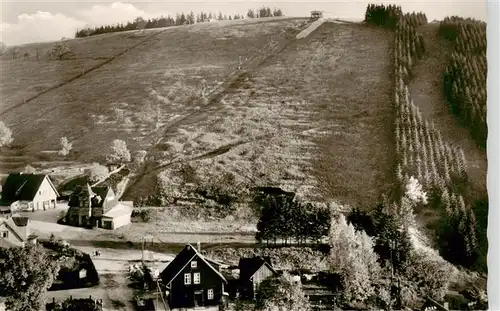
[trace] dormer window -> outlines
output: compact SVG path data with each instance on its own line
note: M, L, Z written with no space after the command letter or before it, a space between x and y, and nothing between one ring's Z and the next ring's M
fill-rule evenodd
M197 261L191 261L191 268L197 268Z

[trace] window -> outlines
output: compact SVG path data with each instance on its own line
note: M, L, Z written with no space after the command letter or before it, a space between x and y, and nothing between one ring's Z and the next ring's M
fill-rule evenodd
M196 284L200 284L200 273L194 273L194 278L193 283Z
M185 273L184 276L184 284L187 285L191 284L191 274L189 273Z
M191 264L191 268L197 268L197 261L192 261Z
M9 237L8 236L8 231L3 231L2 233L2 237L5 238Z
M208 289L207 293L207 297L209 301L210 300L214 299L214 294L213 289Z

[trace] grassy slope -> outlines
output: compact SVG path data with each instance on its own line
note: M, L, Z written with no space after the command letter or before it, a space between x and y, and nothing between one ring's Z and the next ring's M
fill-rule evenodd
M222 27L216 24L166 28L162 30L152 30L142 33L130 32L86 38L67 42L78 56L110 57L154 33L164 32L106 65L15 109L3 113L1 117L13 131L17 144L24 146L23 154L35 154L46 149L57 149L60 136L67 136L74 143L75 157L81 161L89 161L101 155L112 139L119 138L125 139L133 151L141 148L140 140L154 129L147 122L138 120L149 106L160 105L163 122L190 109L189 94L197 94L200 81L205 78L210 89L237 66L239 56L248 57L256 53L273 37L285 36L283 29L293 24L292 20L240 23L236 26ZM33 89L40 91L45 87L56 84L80 72L80 67L94 65L96 60L86 58L66 61L38 61L10 60L6 54L0 62L3 67L1 89L4 99L1 112L34 93ZM33 70L46 73L42 75L32 75ZM19 81L23 81L21 93ZM120 107L112 106L120 102ZM51 46L42 43L41 47ZM7 80L15 83L2 83ZM129 38L137 36L142 38Z
M389 60L390 35L383 30L357 24L342 24L326 23L309 37L295 42L254 70L240 83L227 90L221 101L222 106L201 118L179 124L164 140L174 145L180 158L196 167L198 174L203 175L208 171L234 171L244 181L276 184L314 198L325 194L330 197L348 203L362 203L370 206L379 195L388 189L392 181L391 164L392 132L386 125L391 118ZM222 152L206 156L199 160L189 160L210 151L231 144L235 145ZM136 188L146 190L145 182ZM176 171L167 172L168 173L175 178Z

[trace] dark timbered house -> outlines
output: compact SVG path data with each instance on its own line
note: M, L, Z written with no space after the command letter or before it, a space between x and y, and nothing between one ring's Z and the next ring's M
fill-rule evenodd
M220 265L206 258L194 247L188 244L160 274L161 283L165 286L168 292L168 303L171 309L200 307L205 306L215 306L220 304L225 294L225 287L227 281L221 272Z

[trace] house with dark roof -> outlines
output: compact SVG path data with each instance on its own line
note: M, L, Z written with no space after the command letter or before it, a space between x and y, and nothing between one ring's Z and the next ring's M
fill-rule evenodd
M16 216L11 217L7 218L0 217L0 248L23 247L28 243L36 243L36 236L31 233L30 228L30 220L26 217Z
M238 265L240 274L239 291L240 297L244 299L255 299L256 290L259 284L266 279L273 276L277 276L278 272L272 267L270 258L266 257L254 256L256 257L245 258L241 258Z
M43 210L56 207L57 199L59 195L56 188L52 182L48 175L38 174L12 173L14 174L9 174L2 187L2 197L0 201L0 211L5 212L11 212L21 210L29 210L33 211L38 210Z
M108 229L114 229L130 223L133 206L127 202L119 202L116 197L114 192L111 187L105 186L99 186L91 187L87 184L86 186L79 187L71 196L68 203L69 208L66 217L66 223L73 226L94 227L98 227Z
M184 248L164 270L160 274L161 283L166 289L168 293L168 303L171 309L216 306L226 299L225 286L228 282L221 272L220 265L204 257L198 249L189 244L184 247Z

